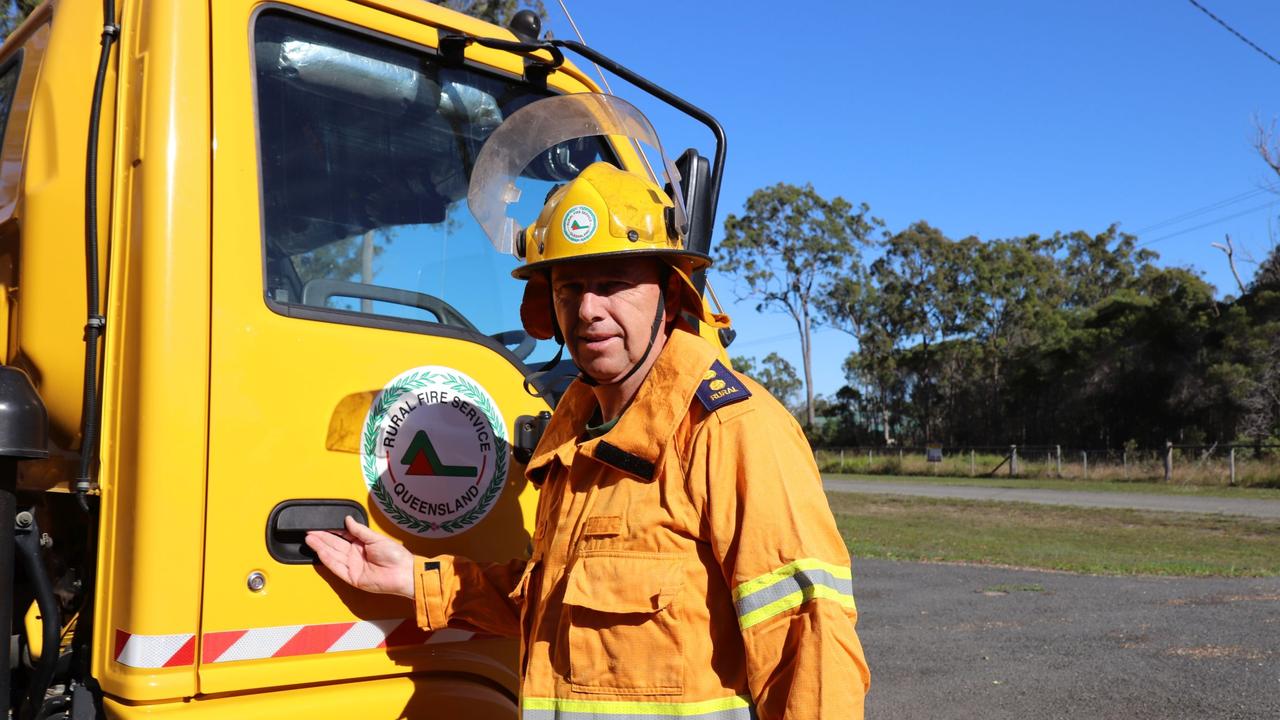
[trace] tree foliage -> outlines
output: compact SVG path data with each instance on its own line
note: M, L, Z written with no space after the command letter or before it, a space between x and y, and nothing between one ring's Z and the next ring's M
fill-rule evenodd
M763 386L783 405L794 411L798 405L797 397L803 385L791 363L775 352L771 352L758 363L753 358L741 357L734 357L731 361L735 369L753 378Z
M1251 285L1251 290L1255 292L1265 289L1280 290L1280 244L1272 249L1267 257L1259 266Z
M493 24L506 27L515 13L522 9L530 9L537 13L544 23L547 19L547 13L543 0L431 0L435 3L472 16Z
M43 0L0 0L0 40L9 36Z
M811 185L799 186L781 183L757 190L747 199L742 213L727 216L724 226L725 236L717 251L717 267L741 281L740 296L756 299L758 309L786 313L794 320L800 339L806 397L806 424L812 426L815 420L811 356L811 332L820 319L817 299L826 296L837 280L861 265L861 250L881 221L870 216L866 204L856 207L839 196L829 200L818 194Z
M833 409L847 442L908 443L935 441L958 445L1065 443L1094 447L1265 439L1280 433L1280 374L1271 358L1280 356L1280 293L1263 282L1230 303L1216 302L1212 287L1188 269L1156 267L1154 254L1137 248L1135 238L1111 227L1098 234L1078 232L983 241L973 238L954 240L923 222L885 238L878 257L858 281L839 284L823 305L831 323L856 337L859 347L844 363L848 386L837 393Z

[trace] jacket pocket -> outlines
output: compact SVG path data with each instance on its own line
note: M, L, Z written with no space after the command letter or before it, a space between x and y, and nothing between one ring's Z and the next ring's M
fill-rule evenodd
M613 694L678 694L683 692L683 664L681 634L675 615L677 597L684 582L683 555L601 551L582 554L569 571L564 599L568 619L569 681L574 691Z

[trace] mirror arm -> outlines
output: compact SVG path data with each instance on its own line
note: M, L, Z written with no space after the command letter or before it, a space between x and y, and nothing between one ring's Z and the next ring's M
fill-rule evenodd
M556 39L539 42L522 42L450 33L441 36L439 40L440 51L446 62L453 65L463 64L465 47L473 43L489 48L503 50L524 56L530 63L548 70L559 68L566 61L560 47L573 51L703 124L711 131L716 141L709 181L710 215L714 219L717 209L727 148L726 134L718 121L707 112L588 46L577 41ZM531 54L542 50L552 56L550 62Z
M547 44L571 50L615 74L685 114L691 116L709 129L716 139L716 148L713 159L709 185L710 206L707 210L714 219L718 203L726 152L726 135L721 125L712 115L584 44L570 40L552 39Z

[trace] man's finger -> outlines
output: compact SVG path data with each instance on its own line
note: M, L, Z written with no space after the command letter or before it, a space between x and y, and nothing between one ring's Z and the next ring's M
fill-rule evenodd
M327 548L339 553L346 553L351 544L346 540L328 531L309 531L305 537L306 544L314 550L318 551L319 547Z
M345 519L346 530L357 540L365 544L371 544L385 539L384 536L359 523L352 516L348 515Z
M336 576L348 584L352 584L351 574L346 559L346 553L337 550L320 539L322 535L327 535L328 533L313 532L308 534L303 541L315 552L320 562Z

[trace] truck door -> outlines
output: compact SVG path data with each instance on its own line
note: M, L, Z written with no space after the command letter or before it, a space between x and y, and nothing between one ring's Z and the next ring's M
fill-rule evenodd
M465 198L471 164L485 138L510 112L548 93L524 84L519 58L496 59L503 71L466 62L451 65L436 54L437 29L405 15L385 13L362 4L319 0L263 8L245 0L213 3L213 239L209 453L202 621L197 653L200 693L240 693L278 687L410 674L463 673L516 693L515 642L447 630L429 636L417 630L410 601L349 590L298 552L304 529L336 524L350 512L422 555L456 553L483 560L506 560L527 554L534 490L525 485L512 443L516 419L549 409L522 388L527 372L555 351L521 332L518 310L523 286L509 276L516 260L496 254L467 210ZM598 156L592 147L565 151L562 164L525 179L521 200L533 218L549 189ZM420 2L423 13L445 12Z

